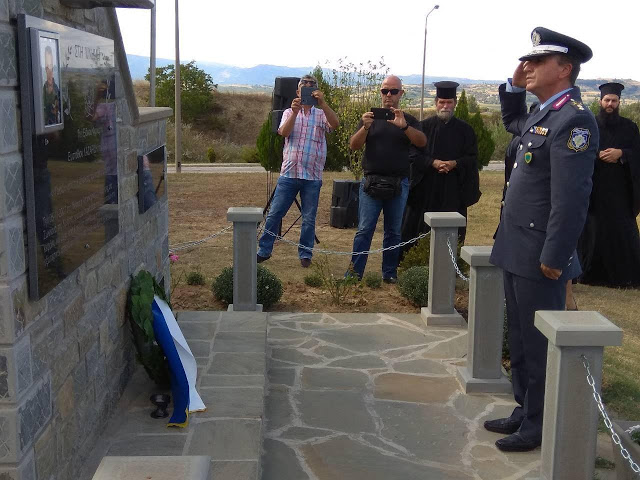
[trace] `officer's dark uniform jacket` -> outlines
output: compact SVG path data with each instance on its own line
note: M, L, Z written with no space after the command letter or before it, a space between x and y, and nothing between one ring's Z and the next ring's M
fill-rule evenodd
M525 99L526 92L508 93L504 84L499 87L503 123L510 133L521 136L515 163L507 187L503 212L491 256L491 263L513 274L535 280L545 278L540 269L540 263L563 271L561 279L575 278L581 271L575 248L585 222L592 184L593 162L598 150L599 134L594 116L581 102L579 88L575 87L539 111L528 114Z

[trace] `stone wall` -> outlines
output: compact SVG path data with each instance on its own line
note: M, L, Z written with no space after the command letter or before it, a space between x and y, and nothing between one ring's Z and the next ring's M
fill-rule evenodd
M73 10L62 6L55 0L0 0L0 480L69 480L75 478L114 409L135 365L134 352L125 316L125 307L130 276L141 269L149 270L158 278L169 278L168 245L168 205L165 197L144 214L138 214L137 154L165 143L166 121L171 109L138 109L132 96L132 88L114 9ZM116 237L39 301L30 301L28 296L25 199L20 126L19 86L15 18L18 13L24 13L114 39L117 52L117 64L119 212L120 232Z

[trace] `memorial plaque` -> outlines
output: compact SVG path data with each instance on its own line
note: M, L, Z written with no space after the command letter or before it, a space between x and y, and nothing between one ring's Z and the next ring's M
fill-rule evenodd
M166 187L165 176L166 172L165 167L166 162L165 145L138 157L138 171L139 191L138 195L139 201L139 212L144 213L156 203L161 198L165 196L166 192Z
M30 293L32 298L40 298L94 254L119 232L115 83L115 48L112 40L22 14L18 19L19 49L20 54L22 114L27 202ZM60 69L58 90L61 101L61 123L63 128L57 131L37 134L36 122L41 112L34 111L36 93L46 92L47 84L34 83L40 78L46 82L46 78L32 72L33 55L40 55L38 45L29 41L34 38L56 38L58 43ZM54 32L56 37L43 35L39 32Z

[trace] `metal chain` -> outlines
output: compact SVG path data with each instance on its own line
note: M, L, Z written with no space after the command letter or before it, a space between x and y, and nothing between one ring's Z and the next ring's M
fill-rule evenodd
M447 235L447 244L452 263L458 276L463 280L467 282L469 281L469 278L464 275L459 268L456 261L456 257L453 252L449 237Z
M187 242L176 245L169 248L169 252L171 253L192 248L202 244L216 237L225 233L233 228L233 225L231 225L215 233L197 241Z
M428 236L430 232L423 233L414 238L389 247L382 248L374 250L370 250L359 252L349 251L351 252L341 251L335 251L310 247L305 246L282 237L264 228L264 232L272 236L276 239L305 250L311 252L328 254L339 255L345 255L352 256L373 254L395 249L417 241Z
M622 457L629 462L632 470L636 473L640 473L640 468L631 457L629 452L622 444L619 435L614 432L612 422L609 417L604 406L600 395L597 391L595 385L595 380L590 371L590 366L588 360L584 354L581 355L583 366L585 367L587 374L586 378L588 383L592 388L593 392L593 396L606 426L609 430L614 444L620 447Z

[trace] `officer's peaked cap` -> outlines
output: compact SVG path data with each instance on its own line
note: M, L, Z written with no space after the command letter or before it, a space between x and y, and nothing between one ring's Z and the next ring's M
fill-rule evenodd
M538 57L557 54L562 54L570 56L576 59L579 63L584 63L591 59L593 55L591 48L585 44L571 37L548 29L543 27L537 27L531 32L532 50L518 60L523 61Z

